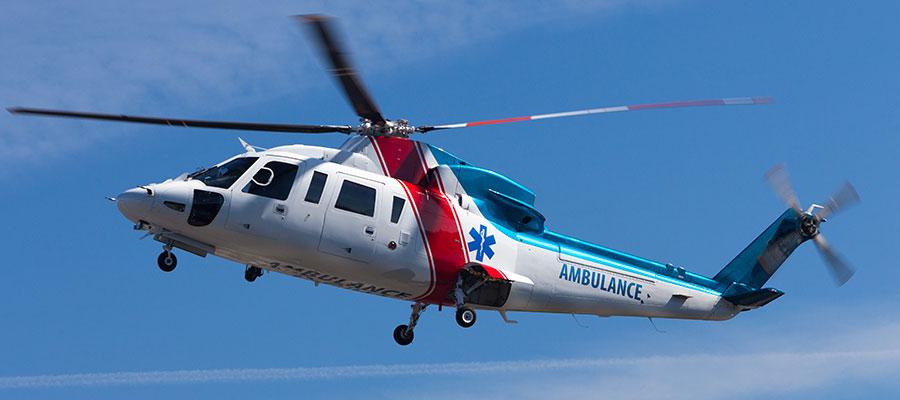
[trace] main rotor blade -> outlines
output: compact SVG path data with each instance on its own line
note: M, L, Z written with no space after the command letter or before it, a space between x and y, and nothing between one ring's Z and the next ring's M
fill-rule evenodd
M239 122L177 119L154 117L120 115L41 109L16 107L6 109L13 114L47 116L112 121L184 127L223 129L253 131L259 131L293 133L331 133L336 132L349 134L354 131L353 127L342 125L306 125Z
M772 103L773 99L769 97L741 97L739 98L730 98L654 103L621 106L597 108L573 111L508 118L440 125L418 127L418 132L426 132L434 130L451 129L488 125L555 118L579 116L593 114L632 111L654 109L695 107L735 105L752 105Z
M848 263L829 246L823 235L820 233L814 237L814 241L819 251L827 265L837 285L840 286L846 283L853 275L855 271Z
M300 15L295 18L310 27L314 33L321 51L329 61L332 67L331 73L342 86L346 95L357 115L379 125L386 121L370 96L349 60L345 47L338 39L332 18L324 15Z
M765 178L773 188L776 193L784 202L798 213L802 213L799 200L791 184L786 170L782 164L778 164L765 174Z
M860 198L856 190L849 182L845 182L828 200L825 204L823 209L817 214L821 219L826 219L842 210L860 202Z

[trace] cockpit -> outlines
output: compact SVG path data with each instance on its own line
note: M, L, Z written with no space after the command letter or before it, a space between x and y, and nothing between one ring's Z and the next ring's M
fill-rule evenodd
M198 171L192 174L188 175L188 179L192 179L200 181L208 186L227 189L237 181L258 159L258 157L238 157L223 164Z

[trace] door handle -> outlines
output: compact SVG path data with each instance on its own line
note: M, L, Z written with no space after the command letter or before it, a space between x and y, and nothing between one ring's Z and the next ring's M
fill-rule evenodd
M375 233L375 228L371 226L367 226L364 228L364 232L368 235L374 235Z

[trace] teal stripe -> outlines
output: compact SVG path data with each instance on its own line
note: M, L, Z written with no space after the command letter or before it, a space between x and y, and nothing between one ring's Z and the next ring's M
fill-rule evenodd
M709 294L720 296L720 292L701 285L695 284L657 273L640 267L604 257L590 252L585 249L581 249L577 252L569 250L559 242L538 236L520 232L514 232L497 227L504 233L513 238L517 238L520 242L554 252L560 252L566 255L583 259L607 266L611 268L616 268L649 278ZM620 253L629 257L635 257L624 253ZM665 265L656 262L664 269ZM697 276L700 278L708 280L708 278ZM554 235L559 235L554 233L548 232Z

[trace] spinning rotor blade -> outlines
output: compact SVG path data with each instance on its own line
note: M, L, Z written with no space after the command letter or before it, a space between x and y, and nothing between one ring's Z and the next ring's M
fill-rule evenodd
M752 105L772 103L773 99L769 97L740 97L738 98L731 98L655 103L598 108L573 111L508 118L451 124L430 126L423 126L416 128L420 132L426 132L434 130L451 129L525 121L577 116L593 114L669 108L678 108L712 106L739 105Z
M355 130L351 127L344 125L306 125L236 122L178 119L93 113L16 107L6 109L12 114L75 118L136 123L184 127L207 128L254 131L259 131L293 133L331 133L336 132L351 133Z
M859 202L860 198L854 187L849 182L845 182L828 200L824 205L824 207L817 215L823 220Z
M337 38L336 32L332 18L322 15L301 15L294 17L309 27L314 33L324 57L328 59L332 67L331 72L336 79L342 86L347 97L358 116L369 120L376 124L383 124L385 120L375 103L370 96L349 60L345 47Z
M773 188L778 196L790 207L799 213L803 212L800 206L799 200L791 185L787 172L783 165L778 164L765 174L765 178Z
M829 246L823 235L819 232L813 239L820 253L828 266L831 273L837 285L840 286L846 283L853 275L855 271L850 265Z

